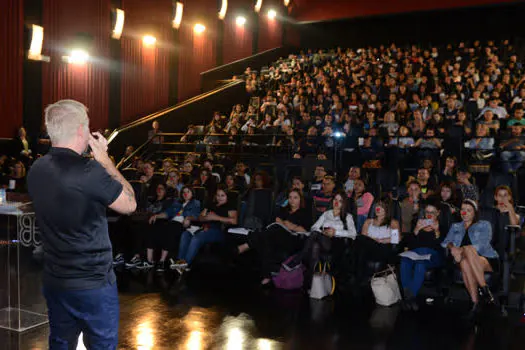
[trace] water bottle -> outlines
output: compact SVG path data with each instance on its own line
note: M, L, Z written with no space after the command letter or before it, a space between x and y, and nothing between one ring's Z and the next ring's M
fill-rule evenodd
M7 201L6 194L6 190L3 188L1 188L0 191L0 205L5 204Z

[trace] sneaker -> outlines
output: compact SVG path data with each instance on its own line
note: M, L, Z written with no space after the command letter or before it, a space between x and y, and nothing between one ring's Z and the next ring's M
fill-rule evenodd
M141 270L144 269L149 269L154 267L154 264L152 262L146 261L144 261L142 262L136 266L136 268Z
M125 263L125 264L127 268L131 268L136 267L142 263L141 259L137 256L134 256L129 262Z
M170 259L170 269L175 270L179 270L185 269L189 266L188 265L186 261L181 259L176 261L175 261L172 259Z
M115 266L124 264L125 262L123 254L119 253L120 254L117 254L113 260L113 265Z
M160 261L155 264L156 266L155 265L156 269L156 272L164 272L165 270L165 261Z

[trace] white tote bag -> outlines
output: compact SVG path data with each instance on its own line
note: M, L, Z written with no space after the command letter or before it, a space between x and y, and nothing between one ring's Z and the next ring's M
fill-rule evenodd
M371 287L375 297L377 304L383 306L390 306L397 303L402 299L396 275L394 269L389 265L387 269L383 271L374 274L371 280Z
M331 274L326 271L327 264L325 263L322 267L320 262L318 272L314 273L312 281L311 289L309 294L310 298L317 299L322 299L325 297L333 294L335 290L335 280Z

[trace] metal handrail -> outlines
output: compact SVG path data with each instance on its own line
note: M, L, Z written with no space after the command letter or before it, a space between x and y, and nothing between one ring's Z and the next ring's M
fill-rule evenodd
M196 101L203 99L212 95L218 92L243 83L245 81L237 79L239 80L230 80L230 83L206 93L201 94L186 100L173 106L169 107L136 120L114 130L111 134L108 139L108 145L118 136L118 134L140 125L150 122L156 119L188 105Z

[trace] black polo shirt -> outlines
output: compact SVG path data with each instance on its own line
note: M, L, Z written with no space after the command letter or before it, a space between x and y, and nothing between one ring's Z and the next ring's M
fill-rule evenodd
M115 283L115 277L112 267L112 247L109 239L106 212L107 206L116 200L122 191L122 185L110 176L104 168L96 161L85 158L67 148L52 148L49 153L35 162L28 175L28 189L33 202L38 225L42 235L44 254L44 286L63 289L94 289L102 287L108 282Z

